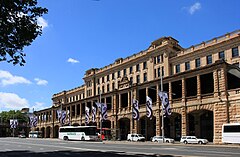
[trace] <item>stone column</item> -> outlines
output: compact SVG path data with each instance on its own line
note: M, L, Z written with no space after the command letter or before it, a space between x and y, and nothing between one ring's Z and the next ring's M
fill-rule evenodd
M182 132L181 130L182 136L184 136L188 135L187 132L187 111L185 106L182 106L182 110L181 108L182 112L181 110L182 114L182 122L181 127L182 125Z
M182 78L182 102L185 102L186 94L185 92L186 88L185 78Z
M197 99L200 100L201 98L201 86L200 75L197 75Z

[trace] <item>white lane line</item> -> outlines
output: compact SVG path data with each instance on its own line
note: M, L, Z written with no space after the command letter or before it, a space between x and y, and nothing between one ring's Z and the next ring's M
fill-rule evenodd
M118 150L112 150L108 149L108 150L95 149L83 148L76 147L60 146L55 146L53 145L50 147L55 148L60 148L74 150L91 151L96 151L105 152L114 151L114 152ZM206 153L222 155L222 154L226 154L226 152L216 151L202 151L204 150L198 151L194 150L190 151L192 150L187 150L188 152L199 153ZM36 144L30 143L32 144L17 142L13 142L5 141L5 142L18 144L29 145L33 146L34 145L36 146L49 147L48 145L40 144ZM227 152L227 154L234 155L239 155L240 157L240 152L234 153L236 152ZM145 149L149 150L149 148L145 148L131 147L131 149L141 149L141 150ZM122 148L129 149L129 147L111 147L114 148L119 148L117 149ZM136 152L126 151L126 153L134 153ZM186 150L182 150L180 149L177 151L186 151ZM159 148L160 150L162 149L160 148ZM108 147L109 149L109 144Z

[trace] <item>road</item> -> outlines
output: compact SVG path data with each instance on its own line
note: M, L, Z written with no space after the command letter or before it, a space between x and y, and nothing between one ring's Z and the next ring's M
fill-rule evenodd
M119 142L97 142L75 141L64 141L56 139L50 139L10 138L0 138L0 157L32 157L30 156L39 157L62 157L60 156L69 157L89 157L93 156L100 157L157 157L178 157L185 156L197 157L201 156L228 157L240 157L240 146L228 147L230 146L204 145L194 145L172 144L162 144L146 142L127 142L123 141Z

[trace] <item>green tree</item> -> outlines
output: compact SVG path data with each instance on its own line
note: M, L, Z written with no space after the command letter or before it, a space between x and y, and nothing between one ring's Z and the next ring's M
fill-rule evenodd
M9 63L13 63L13 65L18 64L22 66L26 63L25 62L24 58L26 54L23 52L23 48L30 45L36 37L42 34L42 28L37 23L37 18L48 12L47 8L37 7L37 0L0 0L0 61L6 61Z

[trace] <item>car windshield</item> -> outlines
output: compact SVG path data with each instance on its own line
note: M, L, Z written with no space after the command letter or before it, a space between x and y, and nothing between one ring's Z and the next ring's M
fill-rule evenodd
M139 137L143 137L143 135L138 135Z

